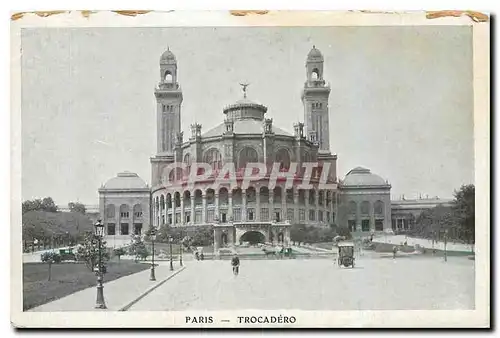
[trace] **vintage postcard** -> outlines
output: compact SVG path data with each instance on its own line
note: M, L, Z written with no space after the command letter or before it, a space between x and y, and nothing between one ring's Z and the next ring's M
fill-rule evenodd
M269 328L412 327L490 327L489 132L489 15L470 11L388 13L382 12L323 12L235 11L231 12L57 11L13 14L11 24L12 154L12 215L11 322L17 327Z

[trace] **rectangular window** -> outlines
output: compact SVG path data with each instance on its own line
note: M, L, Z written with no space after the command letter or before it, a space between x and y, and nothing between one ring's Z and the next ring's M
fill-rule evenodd
M115 223L108 223L107 230L107 234L110 235L115 235L116 228Z
M287 218L289 221L293 221L295 220L294 217L294 209L290 208L288 208L287 211Z
M137 235L141 235L142 231L142 223L135 223L134 226L134 234Z
M180 213L176 213L175 216L176 225L177 224L181 223L180 222Z
M309 219L310 221L314 221L315 219L315 210L309 210Z
M201 210L196 210L195 213L195 221L196 223L200 223L202 220L202 214Z
M383 231L383 219L376 219L375 222L375 230L378 231Z
M129 212L122 212L120 213L121 217L122 218L129 218Z
M170 213L168 216L168 224L171 225L172 223L172 216Z
M406 230L408 230L408 221L407 219L403 219L403 228Z
M207 209L207 222L213 222L214 220L214 211L213 209L209 209L208 211Z
M355 220L348 220L348 227L351 232L357 231L356 230L356 225Z
M253 208L249 208L247 211L247 218L249 221L253 221L254 219L254 210Z
M305 221L305 210L303 209L299 209L299 221Z
M274 214L274 219L276 222L280 222L281 220L281 210L279 209L275 209Z
M190 212L186 212L185 211L184 216L185 223L189 223L190 221Z
M396 230L396 219L392 219L391 221L392 229L395 230Z
M370 231L370 220L362 220L362 231L365 232Z
M122 223L120 224L121 230L121 235L129 235L129 224L127 223Z
M330 212L326 212L326 221L328 222L332 221L330 219ZM333 224L333 221L332 222Z
M397 219L397 226L400 231L402 228L402 224L403 226L402 221L402 219Z
M143 214L142 211L140 212L135 212L134 214L136 218L141 218Z
M161 216L162 220L162 223L164 226L165 222L165 215L163 215Z
M267 208L261 208L261 214L260 216L262 221L268 221L269 219L269 209Z
M323 222L323 211L319 210L321 211L318 211L318 221Z
M234 221L241 221L241 209L237 208L236 207L233 211Z

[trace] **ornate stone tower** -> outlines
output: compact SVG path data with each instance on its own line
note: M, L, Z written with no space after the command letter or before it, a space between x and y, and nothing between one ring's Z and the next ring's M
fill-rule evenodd
M316 142L319 144L319 153L330 153L329 136L329 121L328 100L330 92L330 87L325 82L323 75L323 68L324 60L320 51L313 46L307 57L306 66L306 73L307 77L302 94L302 100L304 108L305 135L315 135Z
M157 102L157 154L173 154L177 135L181 130L181 106L183 98L182 91L177 81L177 63L175 55L168 49L162 55L160 61L160 81L157 88L155 88L155 95Z

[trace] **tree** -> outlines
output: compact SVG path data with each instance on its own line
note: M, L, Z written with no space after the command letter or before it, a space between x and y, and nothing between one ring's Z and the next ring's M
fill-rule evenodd
M456 217L458 223L463 233L465 238L472 243L476 242L475 241L475 187L472 183L468 185L462 185L460 189L454 193L455 200L454 201L454 210Z
M51 197L46 197L42 199L28 200L23 202L22 205L22 213L24 214L30 211L38 211L57 212L58 208Z
M62 256L57 253L52 251L48 252L46 252L41 255L41 261L45 263L48 263L48 281L51 281L51 268L53 263L60 263L62 259L61 257Z
M93 272L98 263L99 256L98 258L99 251L98 240L96 236L92 232L88 232L85 237L83 242L77 246L76 254L77 260L84 261L87 267ZM101 254L103 266L108 259L109 261L109 254L106 248L106 242L103 240L101 240Z
M290 235L290 239L292 242L296 242L300 243L305 241L306 237L306 229L305 225L301 224L295 224L291 226Z
M58 207L57 206L51 197L44 197L42 201L42 206L43 210L50 212L56 212L58 211Z
M132 235L132 239L131 244L129 247L129 255L134 256L136 262L140 259L145 260L149 255L150 254L144 242L140 236L138 235Z
M70 202L69 204L68 202L68 207L71 212L77 212L83 214L87 213L86 212L86 208L84 204L77 202Z
M126 254L126 252L124 248L120 247L121 248L117 248L113 250L114 255L117 256L119 261L121 256Z
M352 239L352 235L351 232L348 227L344 226L341 226L337 228L337 234L338 236L342 236L346 238L347 239Z

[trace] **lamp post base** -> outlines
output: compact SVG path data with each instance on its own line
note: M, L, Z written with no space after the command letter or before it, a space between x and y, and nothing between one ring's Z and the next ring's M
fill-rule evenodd
M171 260L170 263L170 271L173 271L174 270L173 266L173 262Z
M150 270L150 281L156 281L155 275L155 271L154 266L153 264Z
M103 292L103 287L102 285L98 285L97 288L97 295L95 309L107 309L104 299Z

